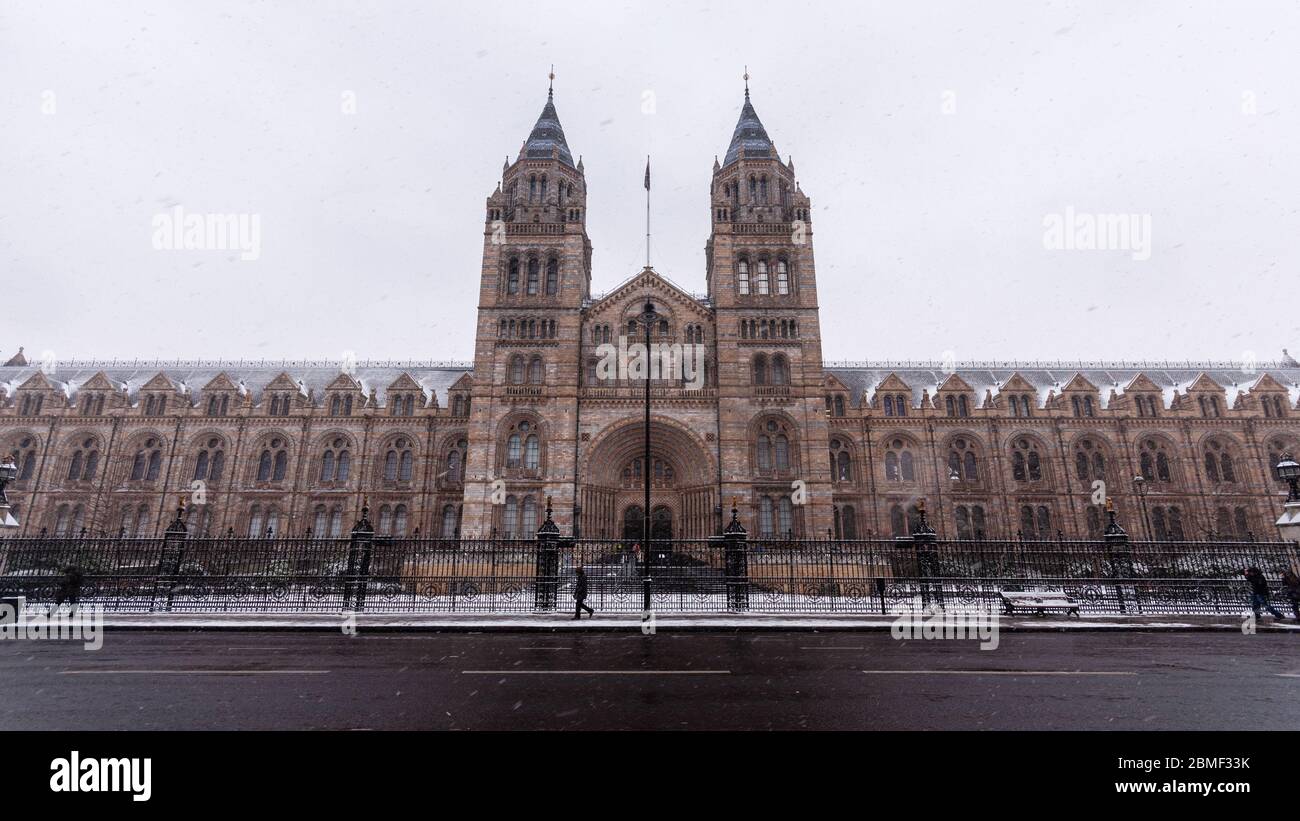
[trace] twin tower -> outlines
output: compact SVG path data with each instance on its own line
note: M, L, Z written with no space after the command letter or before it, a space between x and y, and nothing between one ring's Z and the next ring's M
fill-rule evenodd
M828 440L809 201L796 182L793 159L782 160L749 99L748 87L738 122L722 162L715 158L710 191L710 235L705 247L707 298L693 297L647 267L602 297L592 295L592 245L586 230L589 200L584 168L567 143L551 92L533 129L487 199L462 518L461 534L530 537L545 518L548 498L560 529L585 538L642 538L644 481L652 484L652 537L703 538L720 533L736 505L742 523L755 534L815 536L831 528L830 470L826 460ZM645 339L640 317L647 299L656 307L652 341L704 347L704 384L660 378L652 386L651 454L644 457L644 382L609 378L599 366L600 345Z

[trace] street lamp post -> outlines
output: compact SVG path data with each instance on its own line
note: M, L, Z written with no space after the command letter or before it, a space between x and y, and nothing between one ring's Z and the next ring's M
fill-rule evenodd
M1284 454L1275 468L1278 478L1288 483L1289 489L1287 502L1300 502L1300 464L1295 461L1290 454Z
M644 496L642 548L643 610L647 614L651 611L650 545L651 511L651 438L650 432L651 418L651 328L657 317L652 300L647 300L640 318L644 326L645 348L644 372L645 384L645 416L643 470Z
M1147 541L1152 540L1150 525L1148 518L1145 500L1146 490L1146 480L1141 474L1133 476L1133 480L1139 499L1143 520L1143 526Z

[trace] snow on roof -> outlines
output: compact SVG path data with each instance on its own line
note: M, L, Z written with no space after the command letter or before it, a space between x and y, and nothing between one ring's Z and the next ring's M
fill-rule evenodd
M1081 363L1079 368L1066 363L1044 365L1009 363L980 363L955 364L955 372L971 385L978 401L990 390L996 395L1013 374L1018 373L1036 389L1040 407L1052 392L1058 393L1077 374L1097 386L1103 403L1108 402L1110 390L1121 396L1127 384L1139 374L1144 374L1161 389L1164 405L1168 408L1176 392L1183 393L1202 372L1228 390L1229 408L1239 392L1248 389L1259 374L1268 373L1287 388L1293 408L1300 402L1300 369L1283 363L1247 365L1239 363L1132 363ZM827 365L826 371L833 374L857 395L872 401L879 385L892 373L913 388L913 406L918 405L923 389L931 393L948 377L941 363L868 362L863 363Z
M242 395L251 395L256 403L261 401L262 391L282 373L288 373L304 397L312 394L317 402L323 401L324 389L342 372L338 362L273 362L251 363L229 362L143 362L121 363L92 361L62 363L54 373L46 377L56 389L63 390L71 399L77 388L101 371L133 401L143 386L161 372L179 393L195 394L224 371L237 386ZM425 391L426 403L436 395L441 406L447 405L447 392L454 382L473 368L470 363L444 362L358 362L352 373L366 395L374 388L381 406L385 405L386 389L405 371ZM37 365L23 366L0 366L0 383L7 397L12 397L16 388L40 370Z

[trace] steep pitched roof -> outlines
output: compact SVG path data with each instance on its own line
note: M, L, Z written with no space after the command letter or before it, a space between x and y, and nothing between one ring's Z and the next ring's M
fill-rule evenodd
M730 144L722 165L728 165L740 159L742 148L746 157L757 157L776 158L775 148L749 99L749 93L747 88L744 103Z
M553 92L548 90L548 98L543 110L525 143L521 151L521 159L549 159L558 153L558 159L569 167L574 167L574 161L563 132L553 100Z

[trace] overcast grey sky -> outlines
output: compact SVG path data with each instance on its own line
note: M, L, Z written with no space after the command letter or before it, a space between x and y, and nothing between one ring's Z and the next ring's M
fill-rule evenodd
M1300 139L1300 3L1123 2L618 3L0 2L0 348L61 357L333 358L350 349L362 358L471 358L485 202L545 103L548 66L556 64L555 100L571 149L586 161L595 291L607 290L638 270L644 258L643 159L654 155L654 267L689 290L703 292L711 165L725 151L742 102L742 66L749 65L753 103L782 155L792 154L803 190L811 196L826 359L990 359L1275 358L1284 346L1300 350L1295 294L1300 258ZM260 214L261 257L242 262L237 251L159 251L152 244L151 218L177 204L189 211ZM1045 249L1043 219L1069 206L1080 212L1150 214L1152 256L1143 262L1127 251ZM355 94L356 114L342 113L343 92ZM646 91L654 93L654 113L642 113Z

